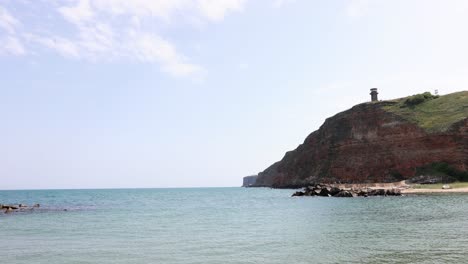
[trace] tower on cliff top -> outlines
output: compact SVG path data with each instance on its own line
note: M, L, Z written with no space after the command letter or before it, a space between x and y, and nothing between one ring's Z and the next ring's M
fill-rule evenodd
M377 88L373 88L369 89L371 90L370 96L371 94L371 100L372 102L377 101L378 101L378 95Z

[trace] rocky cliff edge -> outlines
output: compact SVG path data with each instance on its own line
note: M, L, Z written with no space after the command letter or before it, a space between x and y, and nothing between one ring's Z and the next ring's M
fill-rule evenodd
M410 104L408 98L386 101L363 103L327 119L319 129L308 136L303 143L294 150L286 153L282 160L275 163L259 174L254 186L264 186L280 188L302 187L315 183L367 183L400 181L416 176L418 169L436 163L443 163L457 171L466 172L468 167L468 90L435 98L415 104Z

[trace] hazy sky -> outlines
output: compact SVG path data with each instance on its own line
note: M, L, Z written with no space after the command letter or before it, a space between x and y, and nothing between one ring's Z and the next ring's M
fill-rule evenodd
M0 0L0 189L39 188L166 187L206 186L239 186L243 176L261 171L298 145L328 117L353 105L370 99L369 88L378 86L381 100L437 89L441 94L467 89L468 73L468 1L434 0L373 1L331 0L322 1L300 0L73 0Z

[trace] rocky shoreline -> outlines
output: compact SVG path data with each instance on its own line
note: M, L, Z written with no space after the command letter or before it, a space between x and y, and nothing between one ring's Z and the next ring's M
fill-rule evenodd
M20 204L10 205L0 204L0 207L2 211L3 209L5 214L10 213L22 211L28 210L32 210L40 207L40 204L34 204L33 206L29 206L24 204Z
M303 191L298 191L293 194L292 193L292 197L299 196L309 196L332 197L358 197L381 196L401 196L402 194L400 189L394 189L396 188L388 189L374 189L370 188L348 189L341 189L335 186L317 184L310 186L304 188Z

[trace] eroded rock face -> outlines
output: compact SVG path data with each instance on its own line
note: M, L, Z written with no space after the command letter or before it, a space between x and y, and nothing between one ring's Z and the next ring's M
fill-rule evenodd
M243 178L243 183L242 187L249 187L254 185L256 181L257 177L257 175L253 175L251 176L247 176Z
M390 102L361 104L327 119L320 129L310 134L298 148L285 154L282 160L274 164L258 175L255 185L282 188L307 186L314 183L359 183L392 182L404 180L414 177L416 172L416 168L436 162L444 162L461 171L468 171L468 118L454 124L444 133L428 133L418 126L405 120L400 116L385 111L382 107Z

